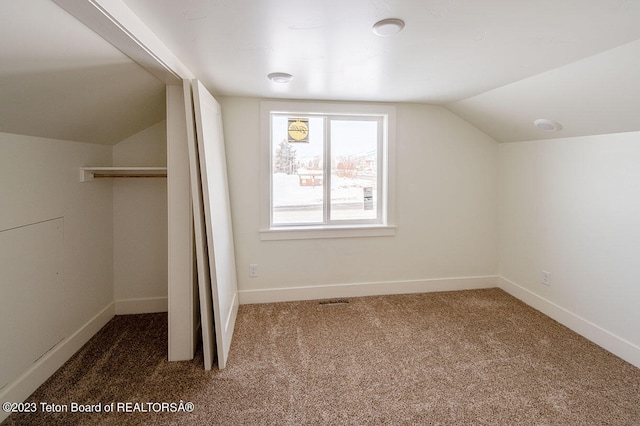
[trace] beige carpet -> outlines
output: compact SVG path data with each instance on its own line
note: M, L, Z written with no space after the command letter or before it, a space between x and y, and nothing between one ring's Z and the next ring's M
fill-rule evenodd
M194 361L172 363L166 362L166 314L154 314L116 317L28 400L37 403L46 402L71 407L71 403L113 405L117 413L35 413L10 416L3 425L180 424L259 425L480 424L510 425L640 425L640 370L607 352L497 289L348 299L349 303L321 304L317 301L241 306L228 366L224 371L204 372L200 353ZM177 408L180 401L193 403L193 412L153 412ZM137 408L152 412L132 412Z

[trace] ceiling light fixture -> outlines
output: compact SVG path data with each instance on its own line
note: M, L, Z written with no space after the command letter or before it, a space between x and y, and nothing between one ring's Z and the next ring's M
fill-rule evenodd
M562 129L562 125L559 123L555 121L548 119L538 119L533 122L535 126L539 129L546 131L553 132L558 131Z
M276 83L287 83L291 81L293 77L291 74L282 72L275 72L267 75L268 79Z
M388 19L384 19L375 23L373 26L373 31L375 35L382 36L390 36L398 33L404 28L405 24L403 20L395 18L390 18Z

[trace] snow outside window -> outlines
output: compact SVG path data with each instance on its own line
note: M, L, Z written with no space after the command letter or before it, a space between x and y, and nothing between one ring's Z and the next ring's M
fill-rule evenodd
M333 109L328 104L298 104L294 110L289 103L263 103L263 133L268 133L262 145L267 144L266 177L268 188L263 184L263 197L268 215L263 214L263 231L359 229L388 227L390 223L390 167L389 122L395 123L393 107L354 113L344 113L345 105Z

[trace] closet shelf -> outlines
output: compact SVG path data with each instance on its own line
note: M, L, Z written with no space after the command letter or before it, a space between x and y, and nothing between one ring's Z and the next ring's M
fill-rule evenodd
M167 167L82 167L80 170L80 181L83 182L91 181L97 178L167 178Z

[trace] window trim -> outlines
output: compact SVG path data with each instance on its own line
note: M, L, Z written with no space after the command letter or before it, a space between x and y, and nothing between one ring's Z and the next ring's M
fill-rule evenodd
M355 237L386 236L395 235L395 154L396 108L394 104L368 104L292 101L260 101L260 110L260 226L259 231L261 240L303 239L324 238ZM292 225L271 227L271 154L271 116L272 112L287 114L324 114L334 116L361 116L386 115L387 133L382 135L384 139L382 157L387 166L382 168L382 191L386 193L386 200L381 200L384 204L381 209L381 223L309 225Z

